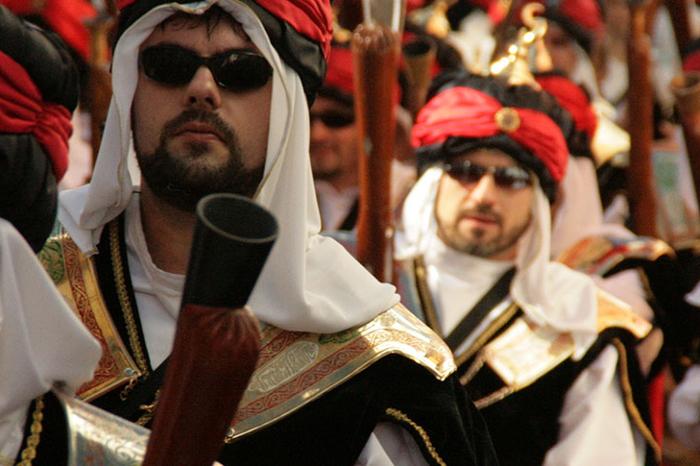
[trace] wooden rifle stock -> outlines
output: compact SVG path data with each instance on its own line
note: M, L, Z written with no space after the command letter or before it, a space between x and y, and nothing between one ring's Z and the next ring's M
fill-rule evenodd
M403 46L403 55L408 81L409 102L408 109L414 117L425 103L425 100L432 77L432 71L436 58L436 45L427 39L423 38L408 43Z
M656 237L656 201L651 160L651 149L653 137L653 91L650 74L651 52L650 38L646 31L648 16L648 5L644 2L633 2L630 6L630 36L628 46L628 61L629 83L633 83L628 90L628 130L631 140L630 157L627 178L628 197L634 229L637 234Z
M686 0L665 0L665 4L670 15L672 22L675 37L678 50L681 57L692 39L690 19L690 12L688 8L688 4Z
M671 83L671 87L676 100L676 105L680 119L686 148L696 194L696 197L700 197L700 73L696 72L688 72L674 78Z
M271 214L247 199L231 194L216 194L203 198L197 206L197 218L191 254L173 348L158 401L152 432L143 464L149 466L211 466L218 456L240 400L256 367L260 344L260 337L256 319L245 306L277 235L277 223Z
M362 24L357 27L352 39L355 91L355 110L358 129L359 151L360 203L357 232L357 259L380 281L391 282L393 278L392 238L393 234L390 191L392 161L394 149L396 125L394 108L400 45L397 35L384 26Z

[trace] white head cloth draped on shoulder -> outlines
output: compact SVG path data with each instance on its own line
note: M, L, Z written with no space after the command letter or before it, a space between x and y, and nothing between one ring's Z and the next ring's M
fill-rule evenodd
M208 0L184 4L166 3L156 6L133 23L119 39L114 50L113 67L113 95L92 182L87 186L63 193L58 218L83 252L94 253L103 227L126 208L139 177L132 145L130 112L137 80L137 59L139 46L163 20L179 10L199 14L216 4L232 15L242 26L252 41L273 67L272 104L264 178L254 199L272 212L280 223L279 237L249 302L258 318L265 322L288 330L326 333L339 331L367 322L399 301L392 285L381 284L372 276L335 241L319 235L320 221L309 161L309 118L307 102L299 75L280 58L260 20L249 6L237 0Z

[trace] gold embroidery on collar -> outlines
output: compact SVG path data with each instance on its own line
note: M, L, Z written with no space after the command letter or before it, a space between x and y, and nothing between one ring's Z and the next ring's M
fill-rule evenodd
M91 333L100 343L102 355L92 380L82 385L77 392L81 399L89 401L126 384L141 373L131 355L128 346L122 339L106 306L97 275L94 260L83 254L67 233L62 231L59 235L51 237L39 255L61 294L71 309Z
M385 413L398 421L402 424L408 426L416 432L420 437L426 449L434 461L441 466L446 466L445 462L439 454L433 444L428 434L423 427L422 427L409 418L406 414L399 410L394 408L386 408Z
M225 441L231 443L244 436L249 435L290 415L334 388L344 383L383 357L393 354L398 354L426 368L439 380L444 380L456 369L451 352L445 343L423 323L402 305L397 304L366 324L335 334L325 335L285 331L268 325L262 331L261 352L257 368L241 401Z
M134 355L136 363L145 379L150 373L144 350L141 346L134 312L129 299L124 272L124 265L122 262L119 247L119 232L118 223L116 220L109 223L110 252L112 261L116 292L125 321L129 339L129 343ZM120 394L120 398L124 401L135 384L138 377L134 377Z

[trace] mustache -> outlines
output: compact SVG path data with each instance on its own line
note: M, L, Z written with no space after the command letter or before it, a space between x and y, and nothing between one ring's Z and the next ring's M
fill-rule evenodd
M494 211L492 207L486 204L479 204L473 207L462 209L459 213L460 217L475 216L485 217L499 224L502 224L502 217L498 212Z
M186 124L194 121L204 123L210 125L219 135L227 145L236 143L236 137L232 128L220 117L215 113L209 111L203 110L190 109L185 111L165 124L162 133L161 140L164 141L176 134L180 127Z

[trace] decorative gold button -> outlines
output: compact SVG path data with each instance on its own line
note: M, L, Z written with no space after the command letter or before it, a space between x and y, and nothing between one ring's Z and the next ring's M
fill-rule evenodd
M494 117L496 124L500 130L506 133L510 133L516 131L520 127L521 121L519 115L515 109L510 107L503 107L495 113Z

